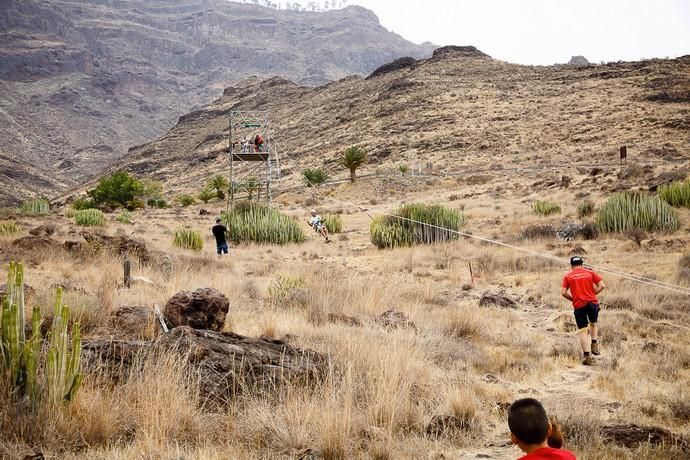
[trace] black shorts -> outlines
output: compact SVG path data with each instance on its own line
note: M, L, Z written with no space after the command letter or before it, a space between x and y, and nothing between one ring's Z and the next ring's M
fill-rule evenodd
M598 319L599 309L599 305L594 303L589 303L582 307L578 308L574 310L574 314L578 330L585 328L587 328L589 324L596 324Z

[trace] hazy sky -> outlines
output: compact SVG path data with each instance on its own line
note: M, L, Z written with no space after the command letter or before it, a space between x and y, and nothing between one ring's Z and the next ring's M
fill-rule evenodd
M385 27L414 42L430 41L440 45L473 45L495 58L515 63L530 64L549 64L568 61L572 55L583 55L592 62L622 60L635 60L652 57L675 57L690 53L690 0L421 0L350 0L349 4L358 4L374 10Z

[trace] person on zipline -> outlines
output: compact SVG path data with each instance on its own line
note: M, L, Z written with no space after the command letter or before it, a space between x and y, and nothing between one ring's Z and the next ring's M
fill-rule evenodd
M316 210L312 208L311 213L311 218L307 222L315 231L325 238L325 242L328 243L330 242L328 230L320 215L318 215Z
M222 221L219 216L216 220L216 225L212 227L212 232L215 237L218 257L220 259L222 256L222 254L228 254L228 247L227 242L226 235L228 231L226 227L222 225Z
M574 255L570 260L572 270L564 276L562 283L562 296L572 302L580 342L584 356L583 365L594 365L592 355L600 355L598 340L598 326L599 302L596 296L606 288L602 278L592 270L583 268L583 258ZM588 333L591 337L591 347L589 339Z

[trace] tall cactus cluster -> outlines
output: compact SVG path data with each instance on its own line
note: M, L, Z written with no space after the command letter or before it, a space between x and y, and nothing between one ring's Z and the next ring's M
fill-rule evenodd
M437 205L415 204L408 204L400 207L390 215L376 216L370 226L370 237L373 244L380 248L388 248L409 246L417 244L429 244L458 239L457 232L464 222L464 216L458 211Z
M55 315L51 329L48 335L49 343L45 365L41 366L43 355L43 340L41 334L41 315L39 306L33 306L31 321L32 338L27 339L25 333L24 268L21 263L10 262L8 273L6 295L2 303L2 311L0 329L0 378L12 398L20 399L26 396L35 402L40 402L45 390L51 403L73 400L81 381L79 369L81 346L79 323L73 325L71 343L69 339L68 328L70 312L68 307L62 304L62 291L58 288L55 306ZM41 379L41 371L45 367L45 376Z

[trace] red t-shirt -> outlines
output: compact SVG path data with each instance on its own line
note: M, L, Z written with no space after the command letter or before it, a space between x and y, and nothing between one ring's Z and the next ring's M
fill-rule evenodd
M569 288L573 301L573 305L575 309L583 307L589 303L599 303L593 287L603 279L593 271L578 267L566 274L562 283L563 288Z
M574 454L566 450L565 450L546 447L537 449L531 453L522 457L517 460L577 460Z

